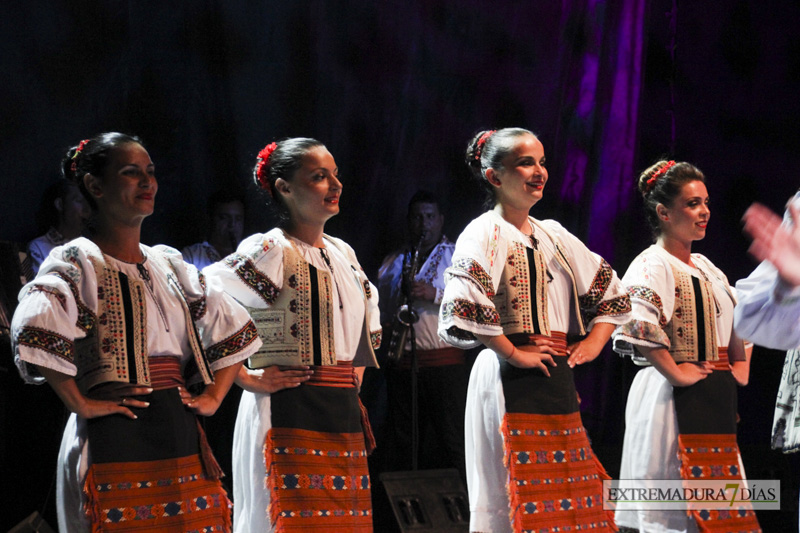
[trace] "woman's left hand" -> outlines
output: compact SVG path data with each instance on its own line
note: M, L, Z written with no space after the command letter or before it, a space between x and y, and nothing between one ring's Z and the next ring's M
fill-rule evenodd
M596 358L601 352L605 342L601 343L592 342L587 336L587 338L568 346L566 351L569 356L567 362L568 365L572 368L578 365L590 362Z
M203 416L212 416L219 407L221 401L211 395L204 392L196 396L194 396L187 390L183 387L178 387L179 393L183 404L194 412L195 414Z

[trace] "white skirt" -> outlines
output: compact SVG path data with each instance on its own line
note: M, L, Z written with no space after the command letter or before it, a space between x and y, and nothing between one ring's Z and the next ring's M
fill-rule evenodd
M681 479L680 462L678 455L678 428L673 396L673 388L666 378L653 367L646 367L637 372L628 395L625 417L626 424L620 474L620 479ZM692 533L698 531L695 520L682 511L625 510L625 506L619 505L615 514L616 525L633 528L649 533Z
M91 526L85 514L85 496L83 492L83 487L90 463L88 444L86 421L72 412L65 427L58 456L56 507L60 533L89 533Z
M266 488L266 466L264 454L264 447L267 433L271 426L271 396L267 394L259 394L243 391L240 401L234 432L232 459L234 503L233 523L234 533L248 533L253 532L268 533L274 531L268 511L270 501L269 492Z

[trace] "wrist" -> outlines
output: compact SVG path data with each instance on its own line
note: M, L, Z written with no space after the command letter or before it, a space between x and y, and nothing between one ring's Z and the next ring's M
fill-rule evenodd
M509 361L514 355L516 350L516 346L512 346L512 350L508 356L505 356L498 352L498 355L501 359L505 361Z

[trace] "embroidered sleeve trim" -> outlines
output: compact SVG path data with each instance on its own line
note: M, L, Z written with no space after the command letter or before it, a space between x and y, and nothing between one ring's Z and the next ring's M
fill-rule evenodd
M206 351L206 355L209 363L211 364L226 357L237 353L241 351L253 342L258 336L258 332L256 327L252 320L247 322L240 330L222 341L209 347Z
M601 260L600 266L596 273L594 278L586 294L580 296L579 301L582 309L592 309L600 303L613 278L613 269L605 260Z
M382 330L378 330L374 331L370 331L370 342L373 349L376 350L380 348L382 341Z
M617 328L615 336L621 334L633 340L637 339L661 345L669 349L671 345L670 341L663 329L656 325L648 322L637 320L633 320Z
M613 316L627 313L631 311L631 302L628 295L624 295L613 299L601 302L597 307L596 316Z
M225 259L224 263L235 272L245 285L251 289L268 304L273 304L276 300L279 294L279 290L275 283L267 276L259 271L255 266L252 261L239 254L232 254Z
M649 303L658 309L659 319L659 326L663 328L666 326L667 321L664 313L662 300L658 294L648 286L632 286L627 288L628 295L632 299L638 299Z
M73 341L57 333L40 328L32 327L23 327L19 332L16 340L17 344L33 348L39 349L56 356L70 363L74 363L75 346Z
M457 299L453 301L445 303L441 309L441 319L445 320L452 317L455 317L481 325L486 326L498 326L500 323L500 317L496 310L492 307L481 305L471 301L462 299Z
M495 295L491 278L479 263L471 259L465 258L454 260L450 269L453 273L462 274L476 283L483 291L489 299L493 299Z
M67 283L73 295L76 305L78 313L78 317L75 325L87 333L93 329L97 321L97 317L85 303L83 303L80 297L77 285L70 277L58 272L54 272L54 274ZM98 295L99 299L101 296L99 293Z

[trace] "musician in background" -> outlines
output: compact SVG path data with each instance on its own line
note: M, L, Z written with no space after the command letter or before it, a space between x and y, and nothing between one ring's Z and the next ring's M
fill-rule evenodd
M182 254L185 261L193 264L200 270L207 266L220 260L235 251L239 243L242 239L245 214L243 197L227 190L220 190L213 194L208 200L208 212L211 222L211 231L207 241L194 244L183 249Z
M403 325L398 320L398 314L406 315L404 305L410 304L420 319L413 325L418 368L419 450L419 469L456 468L465 478L464 449L464 414L468 375L463 351L446 344L437 335L438 312L444 288L444 272L450 265L455 245L442 234L444 219L438 197L420 189L411 199L408 206L407 223L408 243L385 258L378 275L379 298L385 345L390 346L385 365L388 400L388 427L395 451L390 470L408 470L412 465L411 449L412 419L412 375L411 334L401 335Z

